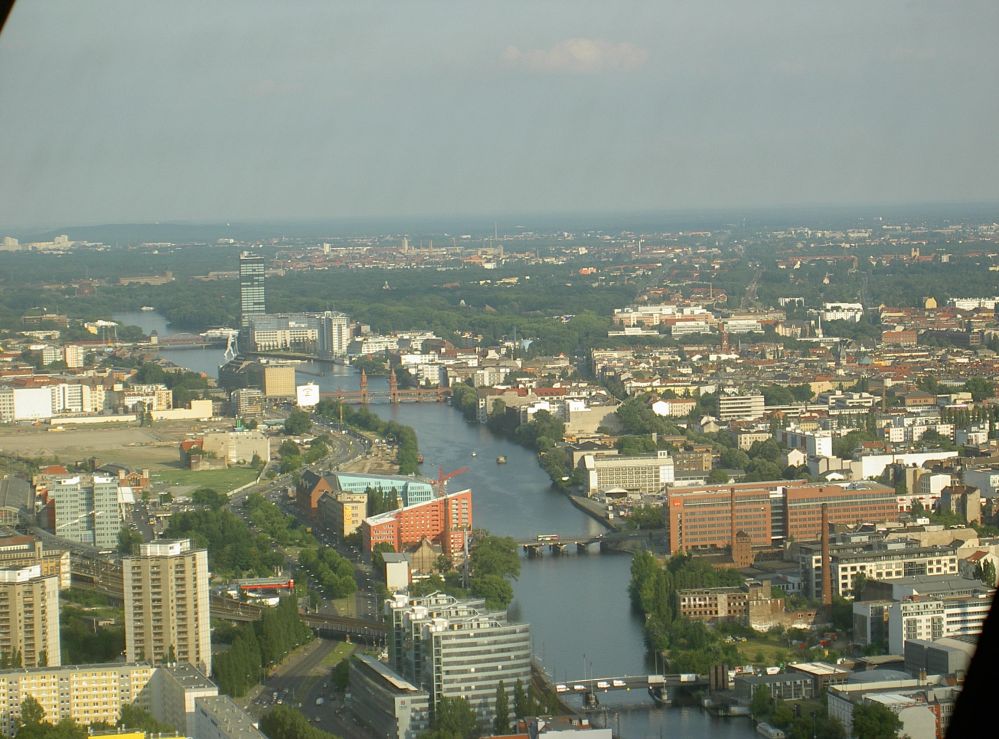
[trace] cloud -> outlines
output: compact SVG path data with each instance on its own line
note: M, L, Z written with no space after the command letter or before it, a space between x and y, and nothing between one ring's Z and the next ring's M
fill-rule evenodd
M502 61L510 66L551 73L595 73L608 70L631 70L643 66L648 56L647 50L627 42L615 43L599 39L581 38L571 38L558 42L548 49L523 50L516 46L508 46L502 53Z

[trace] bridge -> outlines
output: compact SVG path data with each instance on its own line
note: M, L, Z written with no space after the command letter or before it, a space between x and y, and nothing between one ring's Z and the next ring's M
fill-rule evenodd
M369 644L382 644L386 642L390 630L388 624L363 619L315 613L301 612L303 622L323 637L344 638L351 638Z
M598 544L600 552L613 551L618 545L631 541L654 540L657 530L631 530L629 531L610 531L595 535L575 534L566 535L556 534L540 534L531 539L523 539L516 542L529 557L535 557L542 556L546 550L555 555L563 555L574 548L579 553L588 553L592 545Z
M368 389L368 379L366 373L362 368L358 391L347 391L341 390L320 392L320 398L325 399L335 400L341 403L366 405L370 403L389 403L394 404L416 402L444 402L449 398L452 392L450 388L443 387L431 388L400 388L394 372L390 372L388 378L388 387L386 391L372 391Z

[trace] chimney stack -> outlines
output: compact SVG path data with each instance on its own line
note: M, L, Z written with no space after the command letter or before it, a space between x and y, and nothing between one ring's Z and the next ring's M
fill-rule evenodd
M821 503L821 549L822 571L822 604L825 606L832 606L832 580L829 531L828 511L826 503Z
M733 485L730 489L730 549L733 561L735 560L735 553L737 528L736 523L736 493Z

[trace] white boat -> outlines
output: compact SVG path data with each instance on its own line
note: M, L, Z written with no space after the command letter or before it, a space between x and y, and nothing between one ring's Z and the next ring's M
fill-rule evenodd
M157 309L156 308L151 306L141 306L139 311L146 312L153 312Z

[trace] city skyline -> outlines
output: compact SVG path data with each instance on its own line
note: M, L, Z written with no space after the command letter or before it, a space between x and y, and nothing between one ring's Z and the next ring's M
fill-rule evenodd
M999 55L990 39L999 11L993 4L857 3L802 9L776 2L752 4L523 4L512 13L507 3L392 5L386 10L318 3L293 16L266 4L196 6L105 3L83 9L57 3L16 6L0 39L0 91L6 135L0 153L5 172L0 222L7 229L93 223L482 215L504 213L673 211L820 205L996 201L999 191L990 174L999 162L992 142L999 106L984 90L999 71Z

